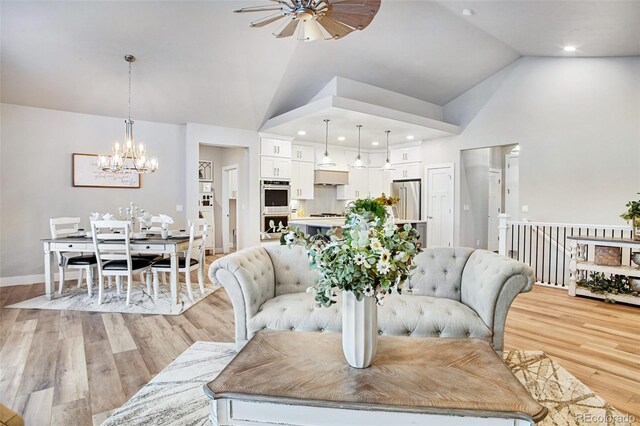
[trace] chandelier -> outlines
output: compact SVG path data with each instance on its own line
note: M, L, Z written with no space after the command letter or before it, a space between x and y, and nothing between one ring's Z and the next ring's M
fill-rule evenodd
M128 117L125 121L125 139L123 145L116 141L113 144L111 153L107 155L100 155L98 160L100 168L104 171L115 173L154 173L158 168L158 162L156 158L148 156L142 143L136 144L133 135L133 120L131 120L131 102L132 72L132 64L136 58L132 55L126 55L124 58L129 65L128 108Z

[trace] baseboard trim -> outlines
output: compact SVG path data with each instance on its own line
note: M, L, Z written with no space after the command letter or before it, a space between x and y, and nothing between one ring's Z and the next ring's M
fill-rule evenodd
M34 284L43 283L45 279L43 274L38 274L34 275L28 275L9 277L0 277L0 287L5 287L21 285L30 285ZM75 279L77 280L79 272L77 271L69 271L65 273L65 281ZM54 279L57 283L59 279L59 273L54 273Z

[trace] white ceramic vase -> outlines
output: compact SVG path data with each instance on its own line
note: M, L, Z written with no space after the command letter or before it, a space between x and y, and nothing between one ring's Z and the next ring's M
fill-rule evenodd
M356 368L365 368L371 365L375 356L377 349L378 326L377 321L377 306L375 297L363 297L363 300L357 301L355 295L350 291L345 291L342 295L342 337L343 351L346 359L349 365Z

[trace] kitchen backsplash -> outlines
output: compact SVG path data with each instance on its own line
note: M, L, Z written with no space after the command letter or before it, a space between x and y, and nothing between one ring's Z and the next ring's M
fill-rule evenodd
M344 213L344 208L348 201L342 200L337 200L337 187L329 185L314 185L314 200L291 200L291 208L296 210L301 209L305 211L304 215L308 216L312 214L331 213Z

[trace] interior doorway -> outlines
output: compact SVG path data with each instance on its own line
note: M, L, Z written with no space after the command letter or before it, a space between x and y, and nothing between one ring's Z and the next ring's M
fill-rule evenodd
M426 191L426 199L427 225L427 247L452 247L454 236L454 165L451 163L443 164L427 165L425 169Z
M510 215L512 220L520 220L519 195L519 149L514 149L505 155L505 165L506 169L505 178L505 213Z
M221 226L222 236L222 249L223 253L228 253L237 247L237 229L238 207L237 198L238 200L238 164L233 164L222 168L222 197L221 201L222 207L222 222Z
M498 216L501 212L502 208L502 169L489 168L488 203L488 240L487 249L491 251L498 251Z

